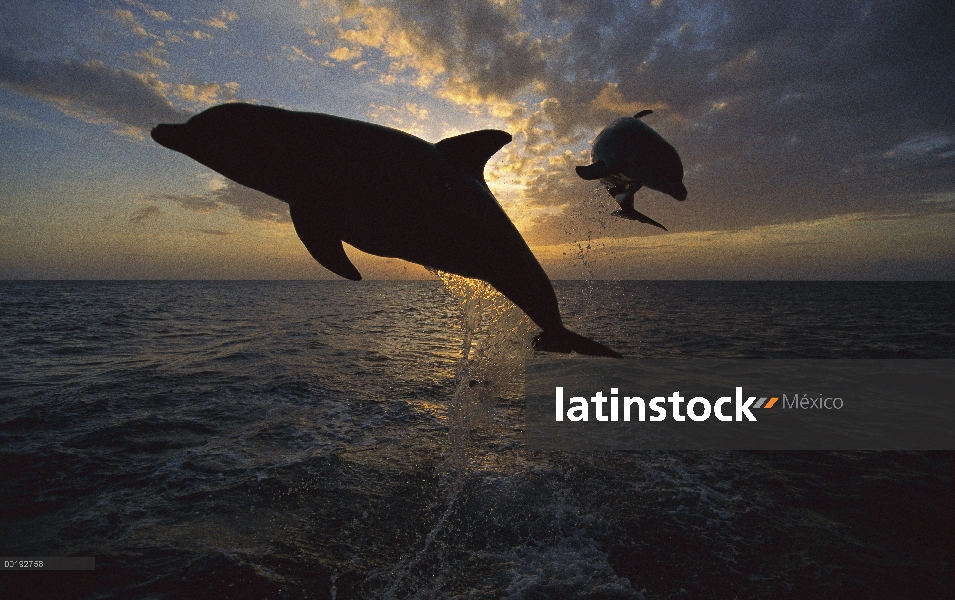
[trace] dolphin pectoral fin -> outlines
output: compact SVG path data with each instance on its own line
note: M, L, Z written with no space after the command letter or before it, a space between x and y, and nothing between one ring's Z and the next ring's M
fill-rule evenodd
M628 184L615 184L617 185L608 186L607 190L610 195L616 199L616 197L627 190Z
M578 176L585 180L594 180L603 178L609 176L615 172L601 160L599 160L591 165L583 166L577 166L575 169Z
M640 189L641 185L637 184L632 186L626 186L624 190L617 193L614 197L617 202L625 212L633 210L635 192Z
M574 352L585 355L618 358L622 358L621 354L597 342L564 328L543 331L532 341L533 348L538 351L566 353Z
M458 171L480 181L484 182L483 173L486 162L498 151L513 139L510 133L500 130L480 130L444 139L434 145L446 160Z
M290 212L296 232L310 254L325 268L342 277L355 281L362 280L361 275L344 252L341 239L327 231L315 210L307 206L295 204L290 206Z
M641 111L634 115L634 119L635 118L639 119L645 116L653 113L653 110L645 110Z

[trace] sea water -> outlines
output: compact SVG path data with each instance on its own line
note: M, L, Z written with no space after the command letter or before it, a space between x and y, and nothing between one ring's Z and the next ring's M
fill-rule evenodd
M0 573L0 596L64 598L378 598L928 598L947 594L946 559L952 515L951 452L724 452L542 453L523 447L522 367L537 329L524 315L487 285L439 273L434 281L190 282L0 282L0 554L7 556L96 556L96 571ZM694 282L559 282L555 285L567 326L633 358L952 358L955 354L955 283Z

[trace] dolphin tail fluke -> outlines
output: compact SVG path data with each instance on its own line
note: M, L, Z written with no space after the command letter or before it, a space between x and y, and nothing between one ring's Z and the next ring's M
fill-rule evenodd
M621 210L615 211L611 215L652 225L662 229L668 231L666 227L649 217L635 210L631 204L629 207L625 207Z
M533 349L540 351L567 353L574 352L584 355L622 358L621 354L597 342L564 328L542 331L533 341Z

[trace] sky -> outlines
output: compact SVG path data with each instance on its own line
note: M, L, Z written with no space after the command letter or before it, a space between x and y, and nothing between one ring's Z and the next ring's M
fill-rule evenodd
M476 129L502 128L515 136L486 166L488 185L553 279L952 280L955 275L955 5L951 1L831 2L512 0L142 2L138 0L0 3L0 279L336 279L312 259L294 233L286 204L237 184L148 138L154 124L180 122L216 103L244 101L365 120L404 130L431 142ZM604 190L575 176L574 166L589 164L592 140L611 121L646 109L655 111L643 120L671 142L683 159L688 199L684 203L645 188L636 194L636 208L667 226L670 232L610 215L617 206ZM365 279L432 277L417 265L345 248Z

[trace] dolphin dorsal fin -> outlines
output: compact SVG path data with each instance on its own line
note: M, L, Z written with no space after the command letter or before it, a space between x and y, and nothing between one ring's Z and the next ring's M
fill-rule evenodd
M645 116L653 113L653 110L645 110L641 111L634 115L634 119L635 118L639 119Z
M510 133L499 130L480 130L444 139L436 143L435 146L445 159L456 169L462 173L484 183L483 173L486 162L499 150L513 139Z

